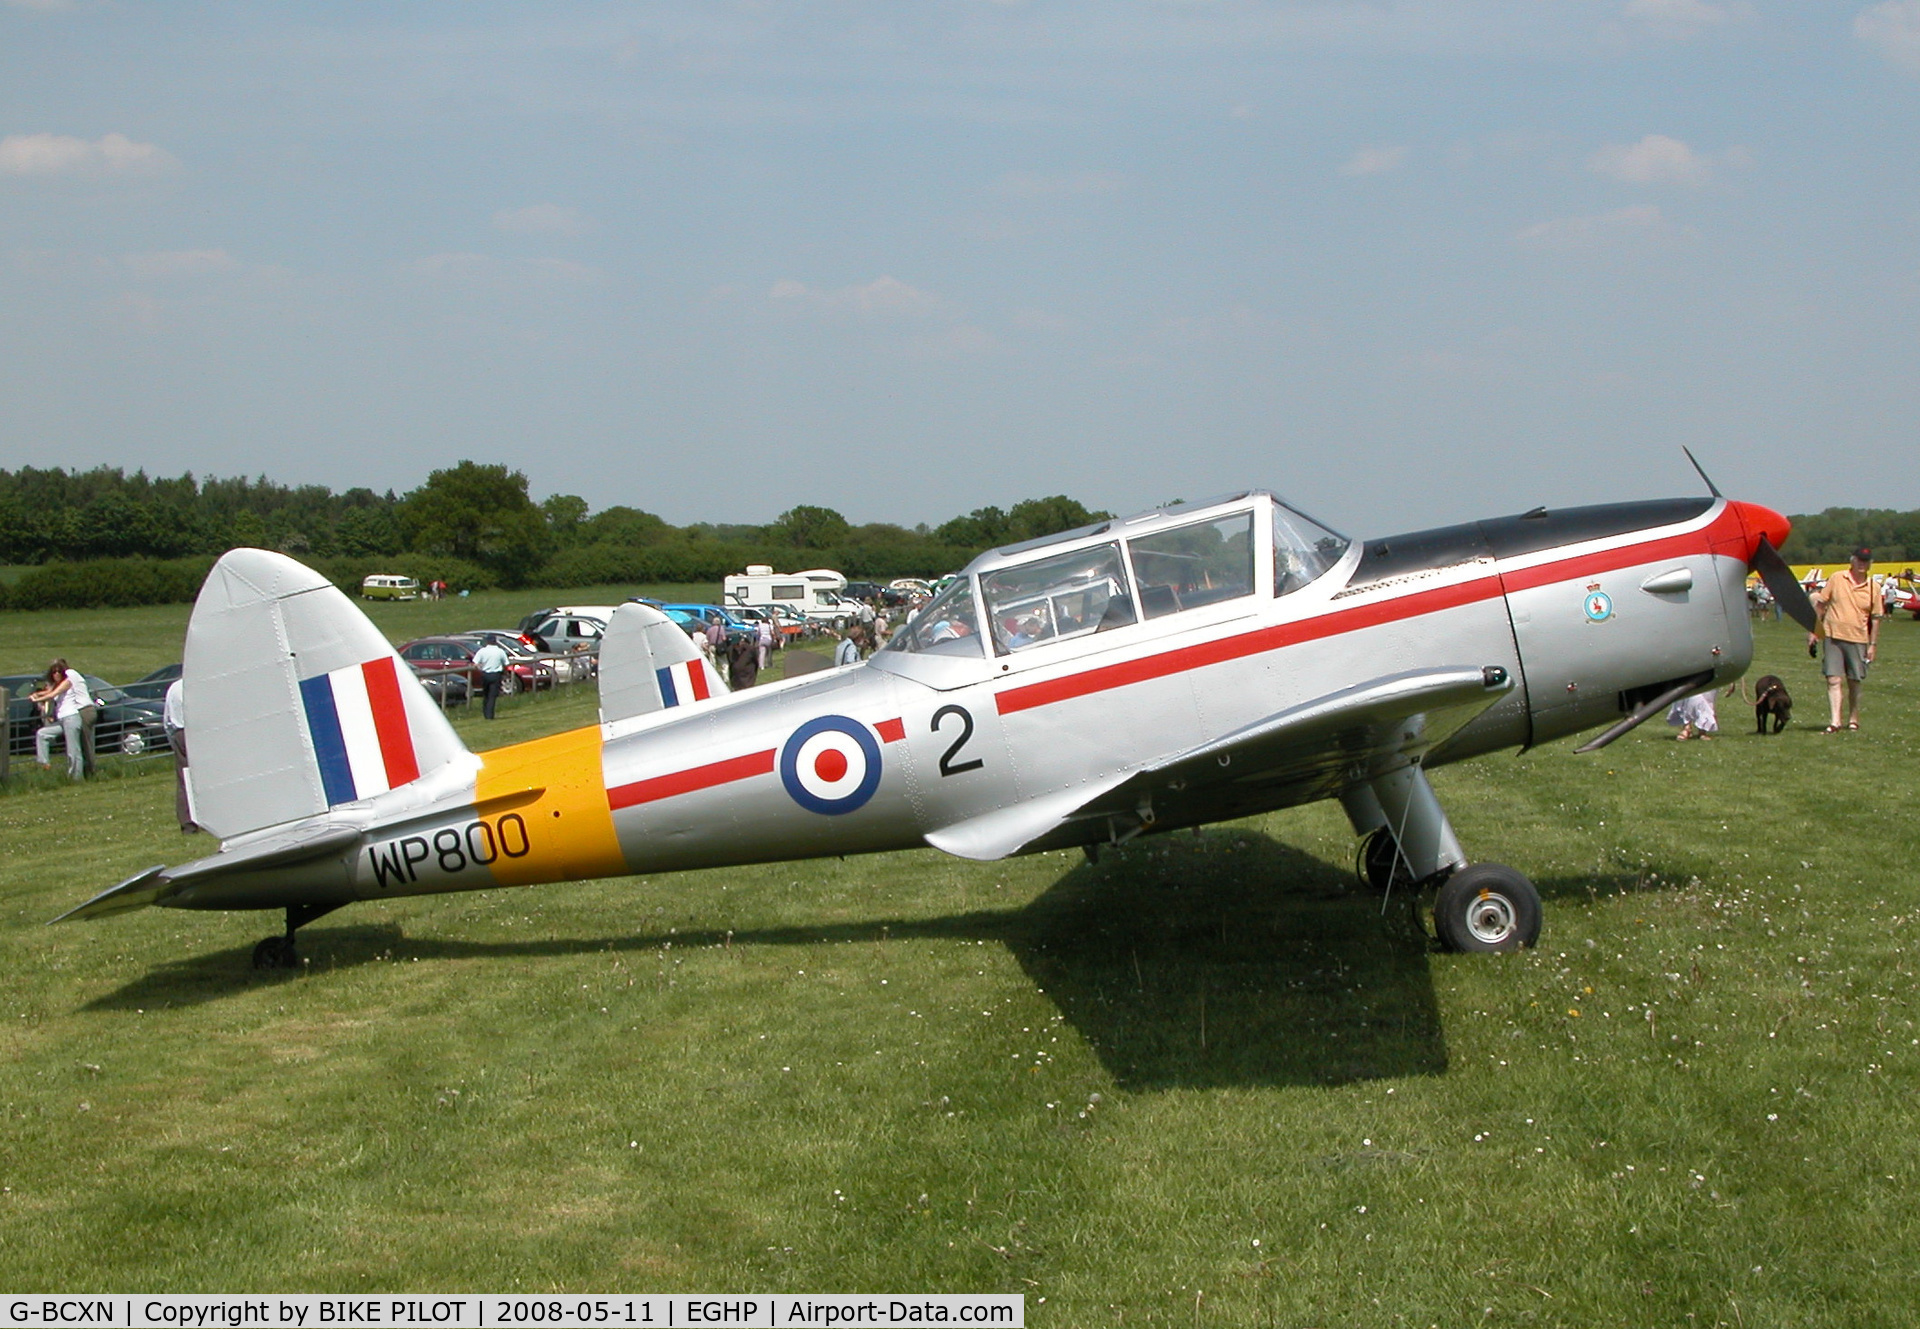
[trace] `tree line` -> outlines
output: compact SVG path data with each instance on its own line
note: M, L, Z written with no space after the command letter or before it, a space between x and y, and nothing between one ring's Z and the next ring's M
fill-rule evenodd
M651 512L620 504L594 512L584 498L564 493L535 500L524 474L502 465L463 461L431 474L409 493L283 485L266 478L158 478L114 468L0 470L0 563L33 566L9 588L0 588L0 608L86 607L191 600L213 557L236 545L277 549L303 560L349 590L370 572L389 572L471 588L710 582L757 562L787 570L826 565L866 580L935 575L959 568L985 549L1065 531L1109 516L1062 495L973 510L936 526L851 522L832 508L800 504L766 525L708 523L674 526ZM1864 542L1882 565L1920 561L1920 511L1834 508L1796 517L1783 554L1794 563L1839 562Z
M27 468L0 472L0 563L31 566L0 599L5 608L88 607L191 599L213 558L237 545L278 549L311 565L347 589L372 572L396 573L471 588L715 581L754 562L785 570L824 565L869 580L934 575L959 568L984 549L1064 531L1110 516L1059 495L975 510L939 525L855 524L830 507L797 505L766 525L702 523L676 527L654 513L621 504L596 512L578 495L558 494L535 501L524 474L502 465L460 461L406 493L282 485L265 478L155 478L104 466L85 471Z

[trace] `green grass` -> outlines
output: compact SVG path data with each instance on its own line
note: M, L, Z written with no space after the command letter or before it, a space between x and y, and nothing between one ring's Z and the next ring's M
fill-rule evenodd
M0 612L0 675L43 672L52 658L65 657L74 667L116 683L128 683L163 665L180 661L191 605L181 604L122 610L64 610ZM480 628L513 627L528 612L557 604L617 604L631 595L647 595L670 603L679 601L712 602L717 586L673 584L642 587L607 587L478 592L441 601L356 602L395 644L421 636Z
M1494 959L1434 954L1403 911L1350 887L1352 838L1329 805L1138 843L1093 865L1064 853L978 866L925 851L353 906L303 933L304 971L263 977L247 966L270 917L157 911L50 929L44 921L139 867L201 851L171 829L171 774L152 765L84 788L51 781L0 802L0 1274L8 1290L584 1289L1020 1291L1034 1325L1902 1325L1920 1320L1920 1029L1915 1023L1913 836L1898 802L1858 792L1907 788L1914 768L1920 625L1889 623L1860 735L1824 737L1821 689L1794 630L1765 625L1756 672L1780 672L1797 694L1796 727L1759 740L1736 703L1717 742L1677 744L1657 721L1594 757L1558 748L1447 767L1435 781L1470 852L1531 874L1548 901L1541 948ZM590 688L461 725L476 746L590 718Z

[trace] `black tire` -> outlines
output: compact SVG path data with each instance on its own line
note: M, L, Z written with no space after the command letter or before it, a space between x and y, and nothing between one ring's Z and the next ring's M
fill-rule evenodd
M1480 953L1509 951L1536 945L1542 926L1542 906L1536 889L1526 877L1508 866L1492 863L1473 864L1453 874L1440 888L1434 904L1434 927L1442 946L1451 951Z
M501 695L505 697L512 697L518 693L520 685L518 676L512 671L508 670L503 674L501 684Z

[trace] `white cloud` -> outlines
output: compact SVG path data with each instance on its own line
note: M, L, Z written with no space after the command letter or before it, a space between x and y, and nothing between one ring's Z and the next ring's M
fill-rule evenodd
M1622 183L1637 184L1674 184L1697 185L1705 183L1711 173L1710 163L1682 141L1663 135L1646 135L1632 145L1608 144L1589 159L1589 169Z
M1660 208L1653 205L1639 205L1595 216L1560 218L1530 225L1517 233L1515 239L1522 247L1544 251L1576 252L1643 243L1662 243L1685 237L1690 233L1667 220Z
M492 220L495 228L507 233L521 235L547 235L570 239L582 236L594 228L594 222L576 209L547 203L495 212Z
M1389 146L1370 146L1361 149L1338 169L1341 175L1352 177L1369 176L1388 173L1400 168L1408 158L1409 149L1402 145Z
M70 136L44 133L12 135L0 140L0 173L28 176L152 176L178 168L181 162L170 153L154 144L137 142L120 133L110 133L93 142Z
M883 276L867 283L831 289L814 288L793 279L780 279L769 289L768 298L774 302L835 313L849 313L864 317L898 318L926 316L938 310L942 303L939 298L890 276Z
M1908 71L1920 73L1920 0L1888 0L1860 12L1854 19L1853 30L1856 37L1878 48L1885 58Z
M1047 174L1032 172L1013 172L1002 176L995 184L996 191L1007 196L1021 198L1074 198L1114 193L1125 187L1125 176L1115 172L1081 171L1061 174Z

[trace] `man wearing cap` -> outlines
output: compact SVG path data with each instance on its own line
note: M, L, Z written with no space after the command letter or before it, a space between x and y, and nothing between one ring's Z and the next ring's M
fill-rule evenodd
M1833 734L1842 728L1842 700L1844 683L1848 730L1858 730L1860 697L1866 671L1875 657L1879 623L1883 614L1881 599L1870 574L1871 550L1863 546L1853 552L1848 569L1832 575L1812 598L1826 641L1822 669L1827 681L1831 722L1824 732ZM1809 652L1813 653L1820 634L1809 633Z

